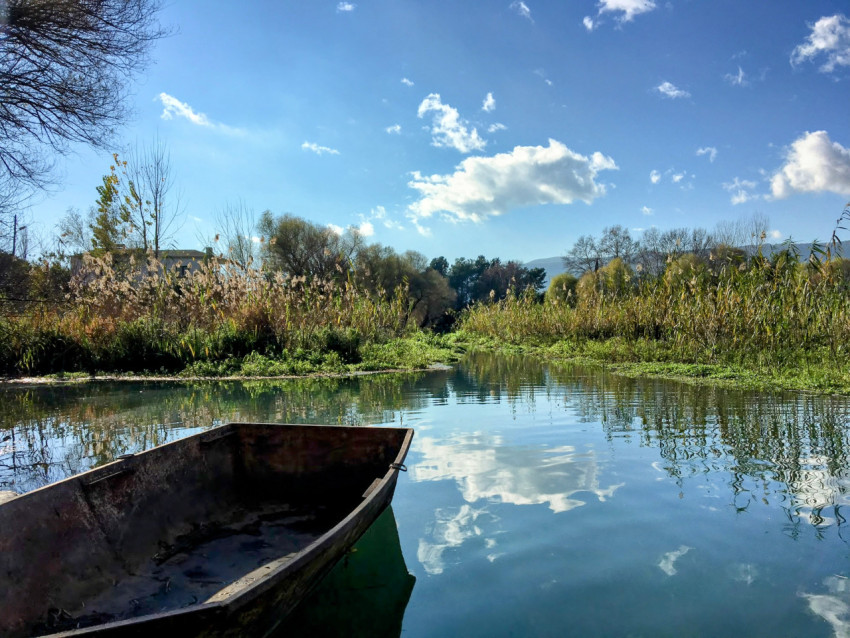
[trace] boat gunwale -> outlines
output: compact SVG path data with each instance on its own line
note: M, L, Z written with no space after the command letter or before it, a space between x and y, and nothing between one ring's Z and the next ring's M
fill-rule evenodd
M212 618L219 615L229 616L243 609L252 601L306 565L331 546L336 539L355 527L361 514L376 502L386 500L385 506L379 506L379 513L388 504L395 486L399 472L404 469L403 462L409 450L414 432L412 428L401 427L237 422L230 422L143 451L39 488L17 498L22 498L68 481L78 481L83 488L93 481L84 481L85 477L97 476L94 481L109 477L115 473L107 470L114 470L144 454L193 439L203 444L228 435L227 429L234 431L240 426L354 429L372 428L403 431L405 435L394 460L376 487L369 492L344 518L304 548L293 555L291 559L234 592L223 600L212 602L202 602L179 609L163 611L51 634L42 634L37 638L60 638L93 635L103 632L190 614L205 614Z

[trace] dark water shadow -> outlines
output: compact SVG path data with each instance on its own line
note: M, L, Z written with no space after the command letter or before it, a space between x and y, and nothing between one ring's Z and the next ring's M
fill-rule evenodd
M283 622L269 638L398 638L401 633L403 617L416 580L408 571L402 553L395 518L391 507L385 510L354 546L296 609Z

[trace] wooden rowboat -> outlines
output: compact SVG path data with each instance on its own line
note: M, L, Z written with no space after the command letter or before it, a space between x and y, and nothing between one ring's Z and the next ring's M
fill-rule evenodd
M0 635L12 638L35 636L261 636L273 629L367 529L390 502L414 431L404 428L243 424L232 423L140 453L9 500L0 506Z

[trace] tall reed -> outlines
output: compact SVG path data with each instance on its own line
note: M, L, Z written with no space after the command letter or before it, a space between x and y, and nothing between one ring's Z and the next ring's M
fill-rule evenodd
M178 267L168 272L150 256L128 264L114 264L108 255L100 260L87 256L83 267L73 277L65 305L34 307L18 315L0 318L0 369L5 373L37 373L78 370L179 370L195 361L214 361L256 353L277 357L305 350L332 353L342 362L356 362L363 344L382 342L409 333L407 293L403 288L388 296L369 295L347 282L311 280L241 268L229 262L212 259L180 278Z
M843 260L814 258L809 264L798 264L795 259L778 259L773 263L759 256L744 264L706 264L694 269L672 263L662 278L639 280L634 274L626 286L607 286L602 272L584 277L574 299L566 301L551 299L541 304L530 294L510 295L499 303L475 305L462 317L461 328L472 333L520 343L548 344L562 339L579 342L619 338L629 344L654 342L675 359L687 362L729 363L759 360L776 363L788 356L825 357L844 366L850 339L850 278Z

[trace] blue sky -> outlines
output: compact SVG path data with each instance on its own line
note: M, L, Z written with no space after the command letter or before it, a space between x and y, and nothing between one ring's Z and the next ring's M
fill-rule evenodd
M174 240L181 247L201 247L201 237L214 235L214 213L237 200L258 212L291 213L323 225L358 226L371 241L435 257L486 256L525 260L564 254L580 234L599 234L606 225L623 224L639 238L641 229L704 226L761 213L769 218L773 241L828 239L850 193L850 7L844 1L660 0L614 0L437 2L432 0L270 1L170 0L160 19L176 32L155 45L152 64L132 89L136 118L119 134L124 143L149 143L157 136L168 145L187 218ZM87 211L112 158L82 147L62 162L59 188L33 205L31 215L47 233L70 206Z

